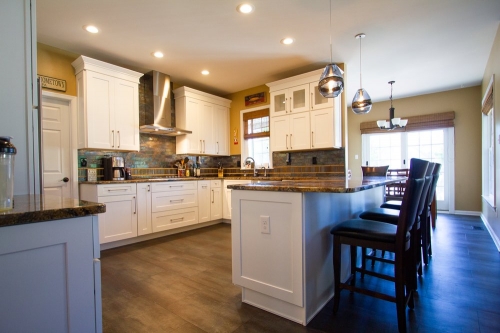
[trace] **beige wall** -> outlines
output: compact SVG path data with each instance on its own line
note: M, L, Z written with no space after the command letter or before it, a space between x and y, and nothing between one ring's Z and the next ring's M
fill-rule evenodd
M479 212L481 208L481 109L480 105L481 97L481 86L473 87L401 99L394 99L395 117L405 117L451 111L455 111L455 210L460 211L470 211ZM352 170L353 175L361 176L361 166L362 150L360 129L360 123L370 121L389 118L390 101L375 103L370 113L366 115L356 115L349 108L348 115L348 140L349 152L347 158L348 168ZM357 154L359 156L357 160L353 157Z
M269 88L265 84L259 86L248 89L235 93L225 96L225 98L232 100L230 111L230 131L229 135L230 139L230 155L237 155L241 154L240 129L240 111L246 109L250 109L256 107L268 105L270 103ZM249 95L253 94L265 91L266 95L266 103L258 104L245 107L244 98ZM234 143L234 136L233 134L235 129L237 130L237 135L238 143L236 146Z
M495 132L496 137L498 138L500 134L500 24L499 26L484 74L481 89L481 98L486 91L492 75L495 75L494 90L494 110ZM482 202L482 211L483 217L489 225L494 234L494 238L496 237L497 248L500 250L500 219L498 216L498 212L493 209L484 199ZM496 207L499 207L500 191L500 146L498 140L495 141L496 189Z
M50 46L39 43L37 45L37 67L38 75L47 76L59 79L66 80L67 87L66 92L56 91L54 89L54 92L67 94L68 95L76 96L76 82L74 70L71 64L79 55ZM47 89L49 91L53 91L48 89Z

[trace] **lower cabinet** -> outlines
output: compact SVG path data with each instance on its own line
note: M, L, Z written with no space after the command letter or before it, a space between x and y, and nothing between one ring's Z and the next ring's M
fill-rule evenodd
M223 219L231 219L231 192L232 190L227 188L228 185L243 184L247 184L251 182L250 180L225 180L224 179L222 192L223 196L223 200L222 215Z
M137 214L138 236L152 233L152 208L151 204L152 200L151 183L137 183Z
M198 210L198 198L197 183L194 181L177 181L175 182L153 184L152 199L152 226L153 232L163 231L199 223Z
M102 332L102 324L100 254L97 232L97 221L103 214L93 215L44 222L2 227L0 234L0 310L0 332Z
M222 219L222 181L220 180L211 180L210 183L210 189L211 193L210 202L210 220L213 220Z
M124 184L108 184L96 185L84 184L80 185L80 199L106 204L106 212L99 215L99 238L101 244L126 239L138 236L138 228L136 188L136 184L132 183Z
M201 181L198 181L198 201L199 223L211 221L211 191L210 180L205 180Z

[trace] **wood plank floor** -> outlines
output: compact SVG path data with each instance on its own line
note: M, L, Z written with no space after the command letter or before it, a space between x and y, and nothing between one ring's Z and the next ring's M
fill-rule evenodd
M241 290L231 284L231 239L230 226L225 223L210 227L102 252L102 273L103 319L104 332L170 332L174 333L211 332L397 332L396 310L394 304L362 295L342 291L339 312L333 316L331 302L305 327L245 304L241 304ZM478 217L439 214L433 237L433 256L419 281L414 310L408 311L407 324L409 332L500 332L500 256L488 232ZM368 277L363 281L357 281L382 291L391 292L394 288L388 283ZM391 265L377 264L378 270L389 270Z

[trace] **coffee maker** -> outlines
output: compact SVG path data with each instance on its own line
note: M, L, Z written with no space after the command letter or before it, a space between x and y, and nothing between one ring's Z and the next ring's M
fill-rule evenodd
M125 172L124 161L123 157L103 157L104 180L125 180Z

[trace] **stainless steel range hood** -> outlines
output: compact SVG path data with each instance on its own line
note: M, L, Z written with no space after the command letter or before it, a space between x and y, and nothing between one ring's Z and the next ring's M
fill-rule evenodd
M140 126L140 133L146 133L158 135L173 136L183 135L193 133L191 131L175 127L175 107L172 88L172 84L168 75L156 71L152 71L141 77L141 83L143 90L143 99L140 104L140 113L144 120L143 125Z

